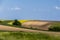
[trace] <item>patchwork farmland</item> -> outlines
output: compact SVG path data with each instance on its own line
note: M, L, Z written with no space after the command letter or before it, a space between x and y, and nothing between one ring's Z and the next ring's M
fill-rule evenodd
M30 40L30 39L33 40L33 37L35 40L60 40L59 36L60 37L60 32L48 31L48 29L51 25L60 25L60 22L59 21L41 21L41 20L26 20L22 22L22 20L20 21L22 23L22 27L19 26L18 28L17 26L14 26L12 24L13 23L13 20L4 20L4 21L0 21L0 30L1 32L0 33L1 38L0 38L1 40L5 40L6 39L6 40L10 40L11 39L12 40L12 38L14 38L14 40ZM9 39L7 37L9 37ZM21 35L23 35L21 36ZM31 35L33 35L31 36ZM24 36L22 37L22 36ZM11 38L11 37L13 37ZM45 31L44 30L45 30ZM38 36L39 36L39 37ZM54 37L54 38L53 38Z

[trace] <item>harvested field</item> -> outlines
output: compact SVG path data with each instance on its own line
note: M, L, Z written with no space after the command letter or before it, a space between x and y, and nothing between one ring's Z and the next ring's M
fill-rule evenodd
M53 22L49 22L41 21L29 21L22 23L22 26L28 28L34 28L42 30L48 30L48 29L52 23Z

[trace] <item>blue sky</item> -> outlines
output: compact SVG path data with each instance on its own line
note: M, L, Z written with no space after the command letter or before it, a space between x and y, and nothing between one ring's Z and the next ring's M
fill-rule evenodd
M60 0L0 0L0 19L21 19L34 20L60 20Z

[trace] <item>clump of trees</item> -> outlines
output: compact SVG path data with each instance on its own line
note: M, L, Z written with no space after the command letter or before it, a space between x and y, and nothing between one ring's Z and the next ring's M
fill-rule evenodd
M60 31L60 26L58 25L53 26L49 27L49 31Z
M16 26L21 26L21 24L16 18L12 24Z

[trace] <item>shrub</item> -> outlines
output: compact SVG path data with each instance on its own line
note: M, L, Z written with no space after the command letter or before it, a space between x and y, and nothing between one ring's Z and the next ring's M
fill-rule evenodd
M14 21L12 24L17 26L21 26L21 24L17 19L15 20Z
M1 24L3 21L0 21Z
M52 31L60 31L60 26L58 25L53 26L49 27L49 30Z

